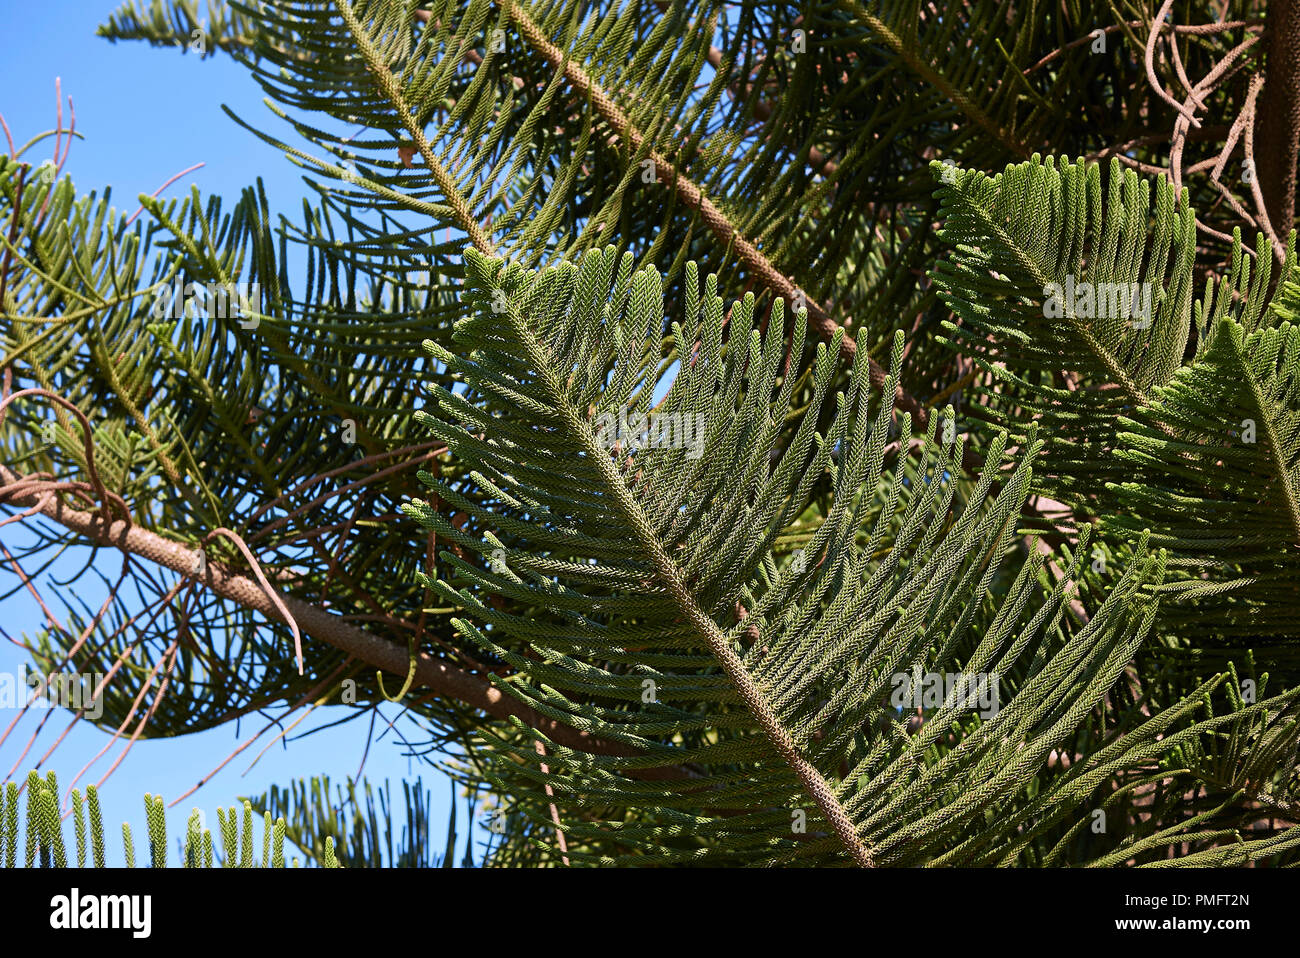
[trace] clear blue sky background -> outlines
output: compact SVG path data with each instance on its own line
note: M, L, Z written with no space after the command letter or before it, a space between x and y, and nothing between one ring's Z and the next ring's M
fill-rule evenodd
M55 124L55 77L61 78L64 97L72 96L79 139L65 168L81 194L111 186L117 209L135 211L138 193L152 193L173 175L201 161L207 165L170 185L164 197L184 196L192 184L233 204L241 189L263 177L273 213L297 216L303 196L314 196L295 165L235 124L220 110L223 102L244 119L293 142L285 126L264 107L261 90L244 68L222 54L202 60L188 52L155 49L141 43L111 44L94 33L115 7L112 0L55 0L38 4L0 0L0 109L18 146ZM110 863L120 863L120 822L131 822L139 864L144 855L144 792L161 794L168 803L189 789L265 722L245 722L237 739L234 725L177 739L138 742L102 790ZM193 807L201 807L215 829L215 808L300 777L325 773L338 783L357 773L365 746L368 722L358 721L271 749L251 771L244 770L274 732L267 734L168 816L172 863L178 862L175 844ZM371 747L363 772L373 783L389 778L400 795L399 779L421 776L432 792L431 820L440 831L451 796L445 776L418 759L407 759L391 734ZM43 767L56 769L64 786L110 738L82 721ZM0 626L14 636L35 635L44 621L35 602L22 593L2 602ZM9 773L38 724L28 715L0 747L0 780ZM71 713L55 712L15 774L19 781L66 727ZM0 640L0 672L16 673L26 658L24 652ZM97 781L123 747L119 742L83 778L81 784ZM86 576L81 597L96 608L104 596L96 578ZM339 710L326 708L297 728L297 733L340 718ZM0 528L0 539L13 548L27 541L20 528ZM50 571L66 576L85 560L71 553ZM24 159L38 163L51 155L53 139L38 144ZM0 573L0 593L16 584L12 574ZM15 715L0 709L0 735ZM106 574L119 565L107 554L101 558ZM395 704L382 710L391 719L400 712ZM442 849L443 835L434 834L435 851Z

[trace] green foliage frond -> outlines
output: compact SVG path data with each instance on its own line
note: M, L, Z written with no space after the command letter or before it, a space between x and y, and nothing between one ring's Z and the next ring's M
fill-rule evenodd
M237 59L265 90L268 115L231 117L302 170L314 194L297 216L275 215L260 182L229 205L196 191L171 202L144 197L138 224L103 196L0 156L0 362L8 389L47 389L77 412L30 393L7 407L0 431L3 469L73 484L54 495L80 510L91 488L143 529L250 576L237 535L276 589L365 631L419 668L440 666L520 707L514 719L487 718L470 703L420 693L403 701L465 794L469 819L488 789L488 864L1237 864L1300 861L1296 774L1300 524L1300 282L1293 237L1242 245L1218 170L1187 156L1180 189L1123 167L1163 168L1171 112L1142 76L1147 7L1096 0L1052 6L874 0L569 3L550 0L129 1L99 30L103 37ZM311 634L299 676L288 627L126 556L118 580L88 560L110 598L103 611L73 588L52 587L68 615L22 641L43 671L109 672L99 724L116 729L146 709L136 735L192 732L280 705L319 707L352 684L346 722L389 699L373 668ZM328 867L457 863L457 801L439 858L421 785L405 790L405 820L389 792L313 779L218 812L216 837L193 815L174 845L187 867L284 867L285 840ZM57 779L34 775L1 796L0 862L68 865ZM1206 14L1216 28L1160 36L1179 73L1200 78L1259 25L1255 6L1235 0ZM77 864L106 858L98 794L70 792ZM34 579L77 537L45 515L13 559ZM929 676L982 676L997 708L973 708L945 690L897 700ZM1195 105L1205 115L1233 114L1256 65L1245 58ZM146 795L147 859L158 868L170 857L161 798ZM231 310L203 291L256 285L256 301Z
M70 813L74 818L77 847L76 867L105 868L102 816L97 788L88 785L84 799L78 788L70 792L71 809L61 813L56 775L52 770L44 780L33 770L27 779L26 826L25 831L26 867L70 867L63 837L63 821ZM185 841L178 846L179 862L186 868L212 867L216 859L211 831L205 827L202 812L194 808L187 823ZM20 788L12 781L0 798L0 867L15 868L19 838L17 826ZM165 809L161 796L144 795L152 868L168 868ZM272 823L268 815L265 831L268 843L274 838L274 853L265 855L261 867L285 868L283 853L286 825L283 815ZM228 830L223 810L218 809L225 854L221 867L234 867L233 809ZM306 848L310 861L319 861L323 867L340 867L332 840L325 842L316 855ZM125 867L135 867L135 854L129 823L122 824ZM88 818L91 831L93 862L85 862L85 824ZM251 815L245 817L243 837L244 846L250 849L253 838ZM250 868L253 863L246 858L240 865Z
M879 488L903 341L898 340L883 400L872 396L859 362L826 435L804 426L784 448L775 445L790 382L781 373L805 348L801 316L787 344L778 304L763 334L749 297L725 310L713 276L701 286L688 266L686 315L673 319L676 341L696 344L657 403L661 279L610 248L537 273L468 251L467 316L456 326L456 352L428 344L464 389L435 386L426 424L470 469L472 487L421 474L443 507L467 510L478 523L471 534L426 502L407 509L446 544L432 588L467 611L457 628L515 671L497 687L541 713L623 748L597 753L573 749L521 726L482 733L479 749L497 755L483 776L529 820L526 839L554 862L557 829L564 834L570 861L625 863L732 861L813 863L848 860L832 818L842 811L876 863L994 862L1032 854L1019 830L1047 807L1056 827L1109 777L1152 761L1170 743L1212 731L1218 719L1182 727L1204 692L1128 730L1093 729L1094 747L1064 774L1048 768L1049 756L1080 734L1151 629L1165 559L1134 542L1134 560L1081 627L1063 616L1076 556L1055 586L1043 587L1043 557L1004 567L1040 445L1032 436L995 493L996 456L963 511L950 511L960 440L942 443L931 420L915 487L899 472ZM1002 697L997 714L964 721L962 703L940 702L915 733L888 703L896 678L913 672L997 673ZM772 553L776 534L804 509L810 487L824 476L835 492L799 563ZM782 747L788 740L829 786L835 804L825 805ZM659 424L699 416L701 446L664 440ZM833 367L823 346L815 359L817 403L826 400ZM636 421L616 442L601 443L620 415Z
M463 854L457 861L457 801L453 793L446 830L445 851L436 853L438 834L430 815L432 797L419 780L403 783L401 805L396 802L387 783L377 791L367 782L348 782L346 787L336 786L332 795L328 776L293 782L287 790L276 787L251 802L254 808L283 822L284 837L310 857L330 867L331 860L351 868L368 867L431 867L474 866L472 835L467 832ZM393 826L398 820L404 822L399 833Z
M1037 158L993 176L938 168L945 236L953 250L934 275L957 319L947 324L950 344L973 358L987 374L966 414L977 428L1011 428L1030 420L1050 437L1041 480L1044 493L1061 498L1126 540L1149 528L1153 545L1171 556L1160 632L1199 669L1220 668L1248 643L1261 661L1295 675L1300 545L1300 394L1297 389L1295 234L1277 275L1270 248L1261 235L1251 258L1238 239L1227 276L1210 276L1199 300L1193 287L1196 244L1195 213L1165 179L1147 180L1113 162L1105 188L1098 165Z

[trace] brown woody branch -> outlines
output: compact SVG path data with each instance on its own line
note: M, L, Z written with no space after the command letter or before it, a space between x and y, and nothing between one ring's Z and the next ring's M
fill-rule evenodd
M417 656L415 682L437 694L456 699L500 719L516 718L563 746L594 754L629 757L640 753L628 746L604 740L560 723L511 698L487 681L421 652ZM40 506L39 513L98 545L112 547L150 561L184 575L194 575L195 553L187 547L120 519L107 524L102 516L78 510L39 492L21 491L4 499L9 506ZM281 600L303 632L377 668L405 678L409 668L408 650L359 628L315 605L284 595ZM201 582L215 594L258 612L275 622L282 619L270 594L253 580L229 570L216 561L205 562ZM629 771L629 775L645 779L675 779L688 777L684 769L669 766ZM0 488L22 482L23 477L0 465Z
M1257 173L1269 219L1281 236L1286 237L1294 225L1296 212L1297 158L1300 153L1300 2L1296 0L1271 0L1267 5L1265 39L1265 82L1254 133L1258 144Z

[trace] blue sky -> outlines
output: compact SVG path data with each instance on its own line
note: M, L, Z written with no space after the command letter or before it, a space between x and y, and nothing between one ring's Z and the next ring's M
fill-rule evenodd
M61 78L66 126L68 96L75 104L77 139L64 169L81 193L111 188L116 208L135 212L139 193L152 193L174 175L200 162L206 165L171 184L162 196L181 197L195 184L205 194L219 194L232 204L241 189L263 178L273 213L298 214L303 196L315 196L302 180L300 169L229 119L221 110L222 103L253 125L285 135L285 126L264 107L262 91L244 69L224 55L204 59L178 50L158 50L141 43L111 44L94 33L115 7L111 0L56 0L37 4L5 3L0 13L0 33L8 42L0 66L0 110L18 146L55 124L55 79ZM237 738L234 725L173 740L139 741L101 791L111 863L120 862L120 822L130 821L140 862L144 829L143 793L162 794L167 803L184 793L264 723L246 721ZM324 773L338 783L358 772L369 723L357 721L272 749L245 775L245 769L275 732L266 734L168 816L173 858L191 808L200 806L213 826L217 805L230 806L239 795L257 795L272 785ZM432 792L432 821L445 822L449 792L445 777L419 759L405 758L390 736L370 747L364 775L376 782L421 776ZM41 769L54 768L64 786L110 738L82 722ZM0 624L12 636L35 635L43 622L38 606L23 593L3 600ZM63 731L71 713L54 713L14 774L18 781ZM28 744L39 719L28 715L0 747L0 781ZM0 672L16 674L27 658L22 651L0 640ZM87 575L78 586L85 601L97 607L104 594L97 580ZM81 780L94 782L113 762L123 745L117 744ZM298 732L339 719L339 710L324 708L298 727ZM86 554L67 554L50 571L65 576L79 568ZM39 144L22 158L39 165L53 150L52 138ZM13 549L27 540L19 528L0 528L0 539ZM13 575L0 571L0 593L15 584ZM0 708L0 735L16 714ZM401 711L393 704L382 712L391 719ZM118 563L103 555L105 574Z

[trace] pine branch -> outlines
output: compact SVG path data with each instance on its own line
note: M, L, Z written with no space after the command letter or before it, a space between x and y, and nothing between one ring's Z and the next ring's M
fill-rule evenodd
M431 145L416 117L406 102L391 71L347 0L338 0L339 11L358 46L377 85L391 103L395 112L412 138L459 225L477 249L487 255L494 255L494 246L472 214L468 203L451 175L436 158Z
M840 802L820 772L802 754L755 681L711 616L700 606L685 579L683 571L664 548L654 523L629 489L619 467L593 435L584 411L576 408L551 355L512 305L504 311L527 355L531 368L537 370L548 396L572 436L581 443L582 451L593 461L623 515L649 557L678 610L712 652L773 745L786 760L837 833L853 860L861 867L873 867L872 856Z
M638 754L625 746L604 741L550 719L511 698L485 680L420 652L416 661L415 682L437 694L453 698L501 719L515 717L564 745L597 754L628 756ZM184 575L193 574L196 559L192 550L145 529L118 519L106 525L102 517L70 507L39 492L20 493L8 502L30 508L98 545L116 548ZM305 633L389 673L405 678L411 664L408 650L373 635L312 604L287 596L279 597ZM278 622L281 618L271 598L254 580L225 569L220 562L206 561L203 583L213 593ZM687 777L675 768L644 769L641 777L651 780ZM19 483L25 478L0 464L0 480L5 486Z
M734 248L737 254L774 293L789 301L794 301L800 292L796 284L776 267L730 220L695 183L685 176L658 150L651 149L648 157L654 165L658 181L668 183L688 208L698 210L703 220L724 248ZM595 109L609 125L617 139L627 143L635 151L641 151L646 141L644 133L635 127L606 91L589 76L584 69L565 52L551 42L523 8L512 0L504 0L503 5L509 17L516 23L522 37L553 66L561 70L575 89L589 99ZM842 325L831 318L819 304L806 297L811 328L828 340ZM852 337L846 334L841 345L842 356L847 360L855 355L857 347ZM872 359L872 383L880 387L887 375L883 368Z
M939 92L973 122L1018 158L1028 158L1031 152L1030 147L1009 131L1003 129L961 90L955 87L939 70L922 60L888 24L868 11L856 0L839 0L839 6L853 17L869 27L876 36L897 55L918 78Z
M696 209L724 249L732 249L769 289L791 303L800 298L806 303L810 327L827 340L844 328L840 351L842 361L851 362L857 351L856 340L845 330L852 322L839 323L810 297L800 295L799 287L755 246L712 201L700 187L683 174L658 150L651 149L648 157L654 165L658 181L669 184L688 208ZM561 69L575 89L589 99L596 110L610 126L616 138L627 142L635 152L645 145L645 135L637 129L604 89L592 79L580 65L551 42L523 8L512 0L504 0L505 10L518 27L523 38L554 67ZM921 428L928 420L930 411L900 385L895 390L895 406L899 412L909 412ZM872 357L868 357L870 382L877 388L882 388L888 377L887 371ZM983 462L972 452L963 467L977 471Z
M1231 356L1239 368L1254 415L1263 431L1270 461L1275 473L1275 479L1281 490L1281 496L1285 503L1295 545L1300 546L1300 492L1285 457L1286 445L1278 434L1276 419L1272 403L1266 400L1261 390L1261 386L1244 351L1242 339L1237 330L1231 328L1227 333L1231 343Z

